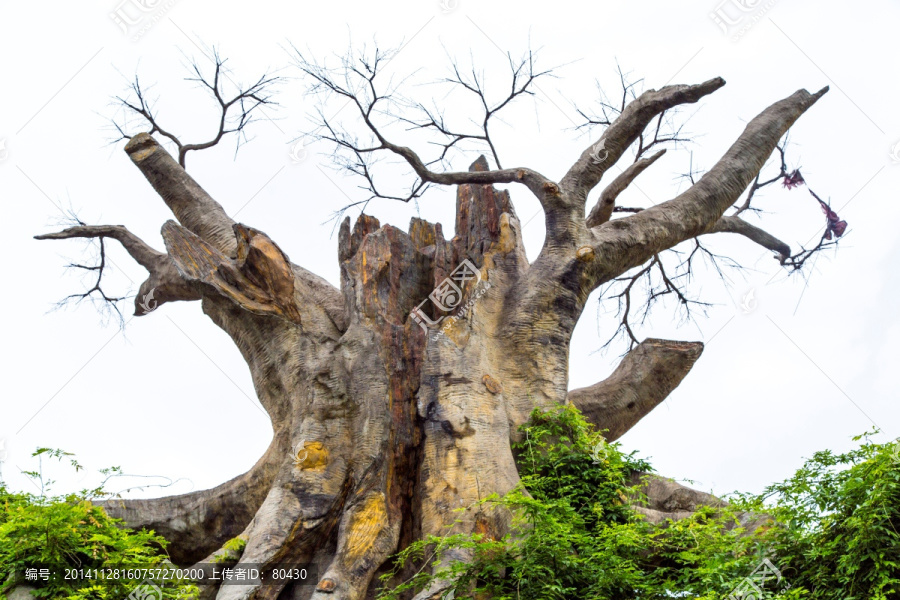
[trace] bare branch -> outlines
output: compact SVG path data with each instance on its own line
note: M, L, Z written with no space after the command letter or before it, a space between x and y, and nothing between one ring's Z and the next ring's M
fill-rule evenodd
M598 125L609 126L612 122L625 108L629 102L635 100L637 96L635 89L642 83L643 79L632 81L629 78L630 73L624 73L621 67L617 62L617 72L621 86L621 101L614 104L600 84L596 83L599 98L597 102L600 107L601 114L589 113L575 106L574 107L577 113L586 121L575 129L586 129Z
M753 225L736 216L722 216L706 234L726 232L740 234L760 245L778 254L783 265L791 254L790 246L778 239L764 230Z
M637 140L652 119L669 109L681 104L693 103L722 87L726 83L720 78L716 78L700 84L667 86L658 91L652 90L645 92L624 108L619 116L605 131L600 142L585 149L577 160L560 182L561 189L572 198L572 203L584 203L589 192L600 180L609 167L615 163L632 143ZM603 156L598 156L598 149L603 151Z
M123 299L108 296L102 289L101 282L106 263L104 239L108 238L118 240L133 259L148 271L150 276L142 285L135 299L135 316L142 316L166 302L184 300L199 300L200 295L194 287L181 277L168 255L155 250L123 226L117 225L100 225L92 226L81 224L59 232L34 236L39 240L55 240L80 238L100 240L100 263L94 267L88 267L81 265L72 265L85 269L97 271L97 280L93 287L84 293L71 295L62 302L74 298L84 298L96 293L101 296L103 301L110 304L117 311L116 302Z
M130 88L135 99L116 97L116 101L131 115L138 117L144 127L150 126L148 133L152 135L157 133L173 142L178 150L178 163L184 168L187 152L206 149L216 145L228 134L237 133L236 152L242 143L247 141L246 128L256 120L256 114L262 106L277 105L272 99L273 88L281 79L265 73L248 86L237 86L237 91L232 95L225 96L225 81L230 79L225 65L227 60L220 57L214 48L212 59L214 63L213 74L205 75L196 61L192 65L192 70L195 76L187 78L188 81L194 81L207 90L218 105L219 115L217 130L213 137L204 142L194 143L184 143L172 133L161 126L137 75ZM129 118L122 123L112 122L122 139L132 139L133 135L127 133Z
M111 296L103 288L103 278L107 271L107 266L106 246L102 237L99 240L99 250L96 264L92 265L77 263L69 263L66 268L79 269L91 273L95 273L96 278L91 286L81 293L70 294L57 302L57 307L62 307L72 303L79 304L84 300L91 300L98 308L98 312L105 317L114 313L121 329L125 326L125 319L117 304L128 296Z
M682 342L654 339L647 339L626 355L613 373L606 379L590 387L573 390L568 393L568 401L575 405L589 421L605 432L604 436L609 443L618 439L666 398L681 382L704 350L701 342Z
M768 179L761 181L762 169L756 176L750 188L746 198L740 207L737 207L733 216L738 217L743 211L752 210L751 204L757 191L776 182L788 177L788 172L786 162L785 150L787 143L787 134L784 141L776 147L778 153L780 158L780 168L778 174Z
M463 76L457 63L452 64L453 75L443 81L475 95L483 109L483 116L480 124L481 132L474 134L470 134L454 132L445 124L443 116L436 111L427 109L421 104L416 105L426 115L424 120L407 119L401 116L400 120L408 123L415 129L433 129L449 139L447 143L439 144L443 149L441 155L435 162L443 160L449 150L463 140L467 139L480 140L488 146L498 168L503 168L494 143L490 136L489 129L490 119L496 115L520 96L534 96L532 89L535 80L551 74L551 70L535 71L533 52L529 51L518 63L507 53L511 77L510 87L508 95L495 103L490 103L486 95L484 81L473 68L470 76Z
M132 161L141 171L182 225L227 255L233 256L236 251L236 242L232 229L233 221L225 212L221 205L213 199L155 139L146 133L140 133L131 138L125 149Z
M641 325L647 320L655 304L660 300L671 295L676 299L684 321L690 321L693 317L692 309L697 306L705 312L710 304L689 297L686 287L692 276L694 252L689 257L675 266L675 274L670 276L661 255L656 255L645 265L632 274L619 277L611 281L601 293L600 301L613 298L617 303L617 315L619 322L617 329L604 344L604 348L610 345L620 336L627 340L630 349L639 343L634 328L633 315ZM636 286L643 283L643 299L638 302L635 298ZM611 291L617 287L621 289L613 295ZM669 253L680 254L671 249Z
M313 81L309 92L342 99L355 108L366 132L372 140L364 145L354 136L338 127L320 111L319 124L315 138L333 143L339 151L349 154L350 158L337 158L338 165L364 179L372 198L386 198L407 201L420 197L430 183L443 185L517 183L525 185L543 202L558 197L558 186L532 169L524 168L453 172L438 172L430 169L429 165L442 161L449 149L465 139L474 139L486 142L499 166L498 155L487 129L489 120L518 97L532 94L530 87L535 79L550 72L535 72L531 53L520 64L510 60L512 87L506 98L495 104L488 103L480 78L473 74L471 79L464 76L454 66L454 76L447 80L478 96L484 109L482 132L475 134L460 133L451 130L438 115L416 104L425 114L424 120L397 119L419 129L436 131L448 138L438 159L427 163L411 148L389 141L375 117L393 117L390 106L398 101L390 89L381 91L377 83L378 75L393 55L376 49L372 57L361 56L353 60L343 56L340 69L331 69L322 64L310 61L298 52L298 67ZM405 197L378 191L371 169L374 154L386 151L400 157L410 166L418 178Z
M157 267L160 261L165 260L166 255L155 250L123 226L119 225L96 225L92 226L82 225L71 227L59 232L34 236L37 240L54 240L78 238L110 238L119 241L137 263L144 267L149 271Z
M831 208L829 204L824 201L810 189L807 190L816 199L826 216L826 225L825 230L815 246L810 249L801 248L800 252L782 260L782 263L796 271L802 270L807 260L820 251L837 245L840 239L844 234L847 227L847 222L842 220ZM805 183L797 170L791 176L790 180L786 180L786 185L797 185L801 182Z
M775 252L780 263L796 271L802 269L806 261L819 251L837 244L837 240L831 241L833 237L840 238L847 226L846 222L840 219L822 199L807 187L811 195L816 199L826 216L826 228L816 246L810 249L804 249L792 256L789 245L765 231L746 222L738 217L744 211L760 211L750 204L756 191L781 180L784 187L790 189L807 184L799 169L788 172L785 149L787 135L784 142L776 147L780 161L779 174L763 181L758 173L750 188L746 199L733 215L720 218L707 233L727 232L740 234L766 248Z
M692 187L672 200L652 207L626 218L614 220L592 230L597 241L595 247L603 260L601 283L646 261L652 256L681 242L707 232L714 227L725 210L733 203L756 176L780 139L795 120L817 101L829 88L825 88L815 94L800 90L791 96L772 105L751 121L738 139L712 169Z
M652 156L638 160L628 167L604 189L597 203L591 211L586 220L586 227L592 228L608 221L614 211L616 198L645 170L663 155L667 150L662 149Z

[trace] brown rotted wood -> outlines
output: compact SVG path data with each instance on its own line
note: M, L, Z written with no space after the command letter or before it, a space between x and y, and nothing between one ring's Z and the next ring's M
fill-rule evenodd
M167 249L183 277L211 286L218 292L249 312L256 314L280 316L299 325L302 319L296 303L293 271L289 259L273 241L260 231L238 224L233 226L238 257L232 259L187 229L169 220L163 226L162 233Z

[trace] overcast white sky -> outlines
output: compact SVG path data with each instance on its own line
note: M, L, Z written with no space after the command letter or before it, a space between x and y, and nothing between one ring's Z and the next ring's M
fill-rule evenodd
M621 441L651 458L658 471L720 494L737 489L755 491L790 474L817 449L849 449L852 437L878 424L884 441L900 436L900 407L894 394L900 325L896 316L900 168L898 96L896 29L900 12L897 2L875 0L862 9L844 2L704 0L684 2L475 2L471 0L335 3L259 2L239 5L205 0L143 0L148 15L125 35L109 13L135 17L142 0L94 0L88 3L0 2L0 141L0 176L6 256L0 305L4 332L0 431L8 456L2 474L13 489L31 489L19 470L35 466L28 454L40 445L73 451L89 469L119 464L129 473L185 478L164 493L211 487L247 470L266 449L272 430L253 393L248 370L232 342L201 313L199 303L171 303L119 330L114 322L104 327L91 305L51 312L56 300L83 289L78 274L64 274L64 264L81 256L83 241L37 242L31 236L50 231L70 205L88 223L123 224L160 250L159 228L171 214L117 144L110 145L111 96L122 93L135 73L154 88L160 119L189 142L209 137L216 117L203 93L184 81L186 56L208 68L204 50L214 44L229 61L235 81L248 81L269 68L288 78L298 75L285 48L292 44L320 57L345 50L349 40L404 47L389 67L397 76L418 70L419 81L446 75L447 55L476 62L499 91L505 73L503 49L519 54L529 46L539 50L542 66L561 66L557 78L542 81L537 98L515 107L495 133L505 165L529 166L557 179L595 136L573 132L574 103L590 108L597 99L596 81L615 94L617 61L651 88L723 77L729 84L689 110L694 167L708 169L760 109L800 88L832 90L792 129L789 161L850 225L839 251L819 258L807 289L800 278L786 279L766 252L743 240L715 239L712 247L732 254L753 269L727 289L710 277L693 288L717 305L694 324L679 326L673 307L662 307L641 336L707 341L705 353L681 386ZM250 131L255 138L235 156L233 143L188 157L188 170L232 216L268 233L298 263L338 284L337 239L328 220L334 211L363 196L355 181L334 172L314 144L307 159L295 164L289 154L312 105L297 80L287 80L278 99L282 106ZM598 353L614 321L592 297L571 344L571 388L592 384L612 371L622 347ZM765 224L796 248L821 234L825 218L806 191L770 187L762 198ZM688 166L689 151L670 152L641 178L640 187L655 203L673 197ZM544 237L537 204L523 187L510 189L533 258ZM134 293L146 274L115 246L110 290ZM449 191L430 194L418 205L421 216L453 228L453 194ZM417 207L381 200L368 209L383 222L405 227ZM95 481L58 475L60 492ZM622 197L623 204L647 204L642 192L632 188ZM716 13L737 22L726 35L709 15ZM747 315L737 307L751 289L758 306ZM464 169L479 153L457 155L454 166ZM406 91L427 100L431 91L423 86Z

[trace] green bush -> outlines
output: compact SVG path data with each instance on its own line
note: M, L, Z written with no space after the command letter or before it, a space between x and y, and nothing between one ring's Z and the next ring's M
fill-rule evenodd
M491 598L501 600L573 600L702 598L708 600L725 598L748 585L748 575L763 591L758 597L856 600L898 598L900 546L898 527L900 465L896 455L897 446L866 443L858 450L844 455L817 453L791 480L771 486L760 496L734 494L726 507L702 507L689 518L652 526L629 506L642 501L639 491L630 485L633 473L650 471L649 464L621 451L617 444L606 444L573 406L542 413L537 411L522 429L524 440L515 447L522 483L503 498L493 497L483 500L484 508L502 507L515 515L511 532L499 541L478 534L434 536L415 543L397 555L393 570L381 577L385 585L378 600L395 600L439 581L450 582L442 598ZM427 569L462 551L469 553L471 561ZM420 568L400 584L391 585L410 564ZM767 523L749 532L741 523ZM759 581L760 568L769 581Z
M876 444L866 441L857 449L841 455L826 451L816 453L791 479L768 487L759 497L742 497L746 506L757 509L763 507L783 526L772 529L768 537L784 576L796 587L808 592L808 598L827 600L883 600L900 597L900 459L900 442L892 444Z
M0 600L5 600L7 593L21 582L36 588L35 596L39 598L75 600L120 600L126 598L142 580L108 579L104 581L81 578L64 580L67 569L93 570L161 567L168 563L165 552L166 540L150 531L135 531L122 527L119 521L108 516L102 508L93 504L91 499L109 496L100 488L62 496L47 496L46 492L52 481L46 481L40 471L25 472L39 484L42 494L12 493L0 482ZM183 598L195 595L197 588L180 581L177 585L161 586L163 598ZM52 458L68 461L78 471L82 467L67 453L42 447L32 455L39 459ZM25 570L43 568L58 576L48 581L24 581ZM103 474L115 474L118 469L108 469Z
M900 444L875 444L866 438L857 449L843 454L817 452L792 478L768 487L761 495L734 494L726 507L702 507L688 518L651 526L631 507L643 501L633 474L652 470L646 462L606 442L571 405L547 413L535 412L522 430L524 440L515 447L522 483L504 497L485 498L480 509L507 509L514 517L511 532L498 541L478 534L431 537L414 543L397 555L393 570L382 578L394 582L410 564L419 569L399 585L385 586L378 600L393 600L438 581L451 582L442 597L523 600L577 600L694 598L720 600L747 585L747 578L766 561L777 573L754 598L829 600L900 600ZM68 568L93 569L164 566L166 541L151 531L132 532L91 501L108 495L101 487L63 496L49 496L42 471L26 472L39 484L41 495L10 492L0 483L0 600L18 583L27 568L47 568L58 574ZM124 599L140 581L37 581L30 582L39 598L81 600ZM196 598L197 588L184 582L161 587L164 598ZM67 453L42 447L33 456L68 461L76 470L82 467ZM424 567L466 551L472 560L430 570ZM767 523L751 532L741 523ZM230 542L238 552L245 541L236 539ZM119 469L107 469L102 473L116 477Z

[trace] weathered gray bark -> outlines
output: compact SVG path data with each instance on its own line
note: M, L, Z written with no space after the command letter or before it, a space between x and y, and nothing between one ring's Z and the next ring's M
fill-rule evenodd
M586 220L587 227L592 228L609 221L614 210L617 197L645 170L665 154L666 150L662 149L650 157L640 159L630 165L603 190L597 203L591 211Z
M606 432L603 436L610 442L619 438L667 397L680 384L702 352L703 344L698 342L690 343L648 339L632 350L623 360L610 377L592 386L569 391L568 398L584 415L587 419Z
M697 86L672 86L644 93L604 133L606 160L597 164L588 147L559 184L529 169L490 170L482 158L468 172L432 173L411 150L379 138L385 148L405 158L423 180L458 186L455 237L446 241L441 226L414 218L406 232L366 216L342 224L339 238L340 290L295 264L264 233L235 222L149 134L136 135L125 150L176 216L162 227L167 253L156 252L119 226L81 226L38 238L106 237L117 239L150 274L140 293L156 290L159 303L201 299L203 311L234 340L249 366L257 394L272 420L275 436L267 452L250 471L214 489L171 498L109 502L105 507L134 527L151 527L172 540L172 558L186 565L216 553L225 541L238 535L248 542L241 556L229 560L266 565L315 562L321 568L318 586L285 591L277 586L222 586L218 599L315 598L358 599L372 596L375 575L391 554L421 535L479 531L501 537L508 525L508 514L476 505L486 495L507 493L520 480L509 444L533 410L571 401L615 440L675 389L701 353L702 344L648 340L631 352L608 379L588 388L568 392L568 349L572 333L590 293L600 285L682 241L716 231L739 232L770 248L775 243L721 217L761 168L788 127L824 93L799 92L771 106L753 120L724 158L692 188L672 200L623 219L609 220L615 197L660 154L634 165L613 182L590 217L584 217L587 194L655 116L676 105L696 101L725 84L717 78ZM480 295L466 314L425 329L409 315L465 259L477 266L479 276L462 285L464 300ZM508 195L491 184L521 182L540 199L546 218L546 243L533 264L526 259L519 222ZM677 514L701 501L715 501L696 492L658 490L659 504L641 510Z

